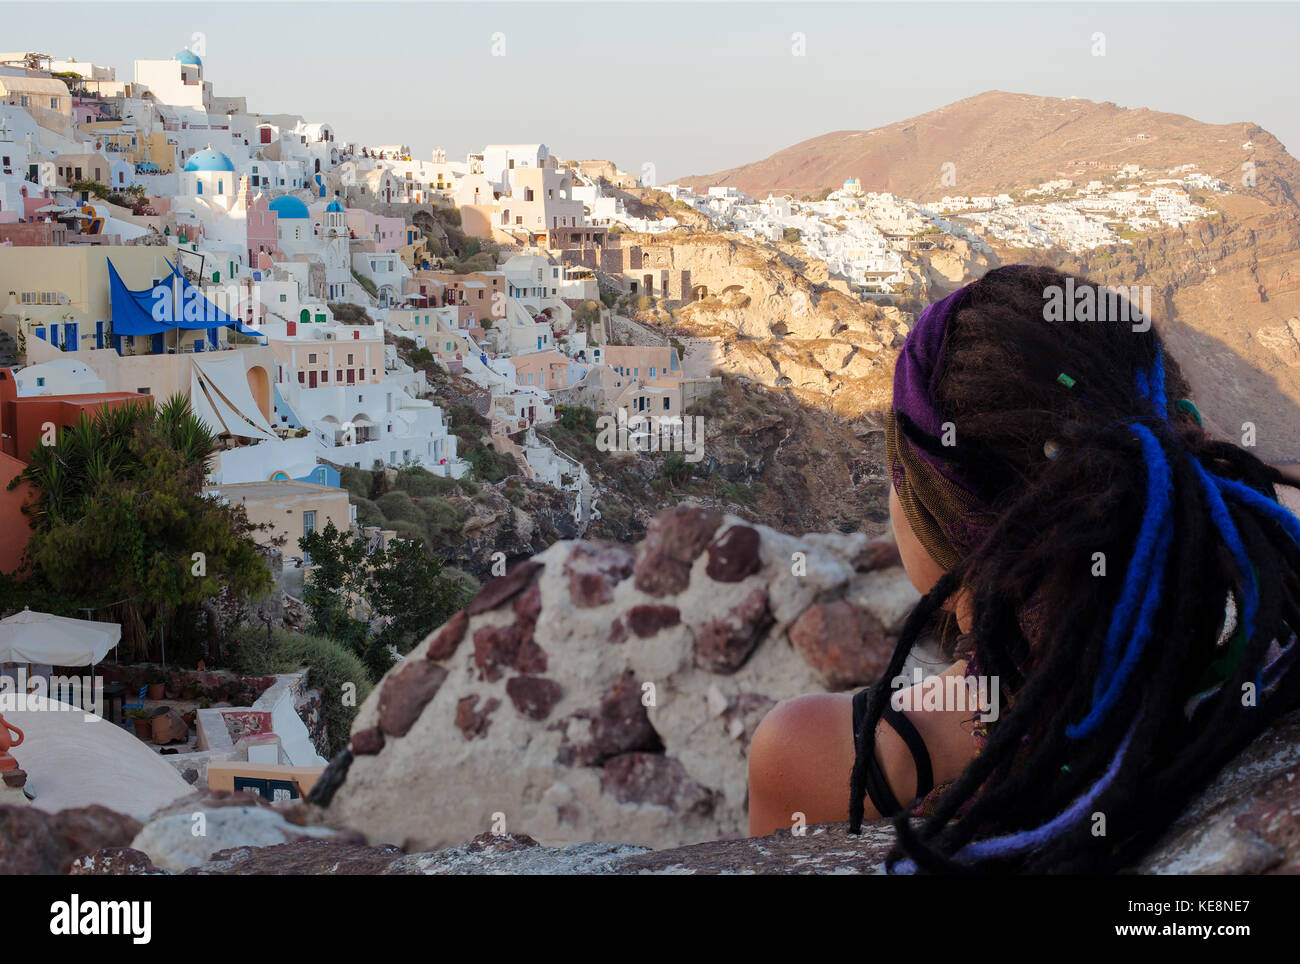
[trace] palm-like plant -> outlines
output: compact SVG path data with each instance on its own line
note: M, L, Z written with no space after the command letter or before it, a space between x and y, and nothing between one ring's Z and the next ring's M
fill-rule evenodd
M204 474L208 460L216 449L216 437L190 409L187 397L175 394L158 407L145 400L98 411L92 418L84 415L74 424L64 428L53 445L37 445L21 478L38 489L38 497L29 509L38 528L59 524L84 516L86 501L112 480L137 478L143 469L131 445L139 430L157 429L185 464Z
M172 397L156 408L149 398L99 412L63 429L52 445L37 446L20 478L36 487L37 497L28 508L34 529L26 554L32 576L77 605L91 605L122 624L124 648L145 656L164 628L174 626L180 612L228 590L238 598L266 591L271 582L267 568L248 533L253 528L242 510L203 497L206 463L217 447L213 434L191 411L185 397ZM206 573L191 572L191 557L196 551L205 554Z
M206 471L207 462L217 449L217 437L200 418L194 415L190 408L188 398L178 394L169 398L156 412L159 425L175 451L181 454L186 464L201 466Z

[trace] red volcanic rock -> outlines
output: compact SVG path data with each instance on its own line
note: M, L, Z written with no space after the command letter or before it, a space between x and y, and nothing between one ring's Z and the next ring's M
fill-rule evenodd
M568 579L570 598L574 606L579 609L592 608L612 601L614 587L633 573L634 555L630 549L617 544L578 542L573 547L563 569Z
M769 611L767 594L762 588L756 588L725 617L705 623L696 632L695 662L698 666L711 672L727 674L736 672L747 660L765 631L773 621Z
M535 626L541 610L541 594L540 587L535 581L527 590L516 597L513 606L519 624L530 632Z
M715 581L727 583L739 582L759 569L760 564L759 553L760 538L757 530L749 526L737 525L727 530L720 539L708 546L708 560L706 574Z
M660 605L639 605L629 609L625 615L627 625L635 635L644 639L655 635L662 630L680 624L680 612L676 607Z
M603 695L598 708L581 710L569 718L589 721L590 742L579 745L566 743L560 747L557 759L562 765L599 766L612 756L632 751L661 752L664 747L661 739L651 722L646 708L641 699L641 688L634 674L630 670Z
M500 706L500 700L494 697L485 700L481 709L475 709L481 698L476 693L462 698L458 701L455 722L467 741L485 735L490 725L491 714Z
M675 813L707 816L712 813L715 805L714 794L690 777L680 762L673 758L653 753L631 752L618 755L605 762L601 775L602 791L612 794L620 803L653 804L667 807Z
M522 641L513 664L514 668L522 673L531 674L541 673L547 670L548 663L547 654L535 641L530 634L527 638Z
M475 663L479 670L481 679L490 682L500 679L505 668L513 668L523 673L543 673L547 667L547 657L545 652L533 639L531 626L516 623L506 626L481 628L474 633Z
M562 696L562 688L552 680L535 676L520 676L509 679L506 684L506 692L518 712L528 718L535 720L545 719Z
M385 742L383 731L377 725L360 730L351 736L351 747L354 755L376 755L383 749Z
M448 671L440 665L426 660L413 660L390 676L384 684L379 699L379 725L385 735L399 737L404 736L419 717L447 677Z
M888 540L878 539L870 542L854 560L854 567L857 572L868 572L880 569L901 565L901 559L896 543Z
M52 814L33 806L16 805L0 805L0 875L50 875L67 873L76 858L104 848L129 846L141 829L140 821L99 805L65 810Z
M111 847L97 850L77 858L68 869L68 875L101 875L114 876L137 875L158 875L167 873L155 867L148 855L141 851L126 847Z
M536 572L542 568L542 564L534 561L527 561L517 565L505 575L492 580L483 586L466 609L468 616L477 615L495 608L519 593L529 584Z
M877 618L844 600L811 605L791 626L788 635L795 648L822 678L828 689L840 689L876 681L888 665L892 649Z
M469 617L465 610L460 610L446 623L432 643L426 653L426 658L432 660L444 660L452 656L464 637L468 625Z
M482 679L493 683L501 678L504 668L513 665L518 654L521 641L519 629L515 624L497 627L483 627L475 631L473 638L475 654L474 658Z
M691 565L704 549L721 522L721 515L715 511L689 506L679 506L661 512L648 526L646 536L637 551L634 569L636 588L652 596L661 597L681 592L688 586Z

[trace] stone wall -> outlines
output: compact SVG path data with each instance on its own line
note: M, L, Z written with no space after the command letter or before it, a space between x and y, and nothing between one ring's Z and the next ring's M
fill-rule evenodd
M640 546L561 542L485 586L470 606L417 646L375 689L353 724L351 749L321 780L331 819L381 842L431 848L456 844L489 830L521 831L549 845L605 839L661 847L743 834L747 823L747 748L756 724L777 700L819 690L853 688L880 676L902 622L917 597L891 546L861 534L794 537L695 507L682 506L659 515Z
M172 872L225 875L272 874L347 874L462 875L503 874L811 874L878 873L895 840L889 821L868 821L859 837L847 834L845 824L811 826L800 835L785 830L764 838L722 839L662 850L616 841L547 846L522 832L485 833L437 852L366 844L356 833L332 831L319 825L326 812L300 802L273 807L253 794L204 791L176 801L142 823L98 806L50 814L29 806L0 806L0 873L149 874ZM1300 871L1300 717L1296 712L1255 741L1212 782L1132 871L1145 874L1294 874ZM195 813L204 812L209 834L197 839L190 831Z

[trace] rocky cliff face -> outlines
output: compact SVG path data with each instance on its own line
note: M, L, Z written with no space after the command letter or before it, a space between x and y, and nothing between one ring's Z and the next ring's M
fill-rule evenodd
M767 387L786 389L808 405L852 417L888 406L894 352L907 334L910 316L896 307L869 304L830 286L825 264L804 259L791 245L770 246L731 235L707 234L687 236L678 235L656 242L670 248L673 269L688 270L693 290L707 289L708 295L681 305L674 324L663 329L666 336L677 334L715 339L714 366L721 371L744 377Z
M543 550L558 540L576 538L578 526L573 516L573 496L550 487L528 483L516 478L499 485L481 484L472 496L457 495L448 500L463 517L461 524L463 540L438 548L444 563L469 573L481 580L490 579L496 553L504 553L506 560L525 558Z
M991 91L873 131L837 131L795 145L759 162L707 177L681 179L698 188L727 183L755 195L812 193L856 176L867 191L888 191L921 201L953 193L975 195L1028 189L1061 176L1080 182L1128 163L1159 173L1188 163L1226 182L1231 192L1199 199L1217 210L1217 216L1077 256L1056 250L1000 248L991 259L945 242L939 249L919 255L909 271L912 292L923 303L1003 262L1048 263L1116 285L1150 285L1154 289L1156 322L1187 373L1198 405L1210 428L1225 438L1253 445L1266 460L1300 460L1300 174L1300 165L1271 134L1251 122L1209 125L1188 117L1089 101ZM894 358L891 341L869 308L855 321L819 308L792 323L765 286L754 281L759 298L682 313L686 321L722 339L721 365L766 385L787 385L839 413L879 410L888 400L887 374ZM726 268L753 274L758 256L748 254ZM904 313L887 321L903 332L912 317ZM792 268L821 284L815 265ZM945 169L956 175L956 183L940 180Z
M1254 197L1215 198L1218 216L1136 240L1132 245L1103 248L1079 257L1060 252L999 252L1008 260L1021 260L1026 256L1115 285L1151 285L1156 324L1189 379L1195 400L1209 428L1222 437L1243 445L1246 423L1253 425L1256 453L1268 460L1300 460L1300 207L1283 198L1276 207Z

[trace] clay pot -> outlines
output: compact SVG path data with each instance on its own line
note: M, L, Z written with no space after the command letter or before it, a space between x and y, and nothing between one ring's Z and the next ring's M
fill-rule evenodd
M180 713L173 709L169 709L159 713L151 718L152 730L152 741L159 745L165 745L188 738L189 728Z
M165 690L165 683L161 682L157 682L148 684L147 696L150 701L157 701L163 699Z
M3 716L0 716L0 772L18 769L17 761L9 755L8 750L12 747L20 745L24 742L24 735L22 730L4 720ZM16 739L10 736L11 732L16 735Z
M145 742L151 742L152 732L152 720L147 718L134 718L133 725L135 736Z

